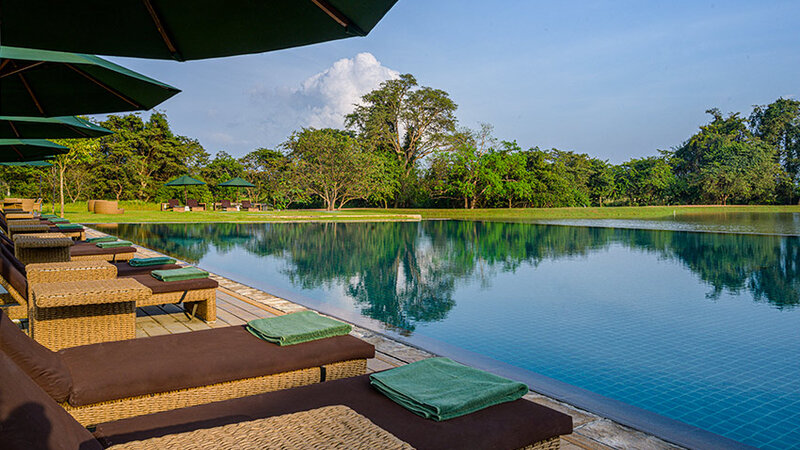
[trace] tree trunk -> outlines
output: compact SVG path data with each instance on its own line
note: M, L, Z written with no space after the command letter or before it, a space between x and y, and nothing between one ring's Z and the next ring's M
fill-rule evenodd
M469 200L467 196L464 196L464 209L468 209L469 207Z
M62 166L59 171L60 198L60 217L64 219L64 174L66 167Z

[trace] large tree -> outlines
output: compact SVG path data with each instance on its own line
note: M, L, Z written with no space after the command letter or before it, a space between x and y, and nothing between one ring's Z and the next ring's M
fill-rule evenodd
M118 199L134 199L150 201L161 183L187 172L191 166L195 166L207 158L207 154L197 140L175 135L170 128L165 114L155 111L146 122L137 113L120 116L112 115L100 124L116 133L101 139L100 155L94 166L94 173L99 174L98 195L103 196L113 195Z
M750 118L750 124L754 135L760 138L765 144L770 146L775 150L777 158L787 175L787 183L781 186L783 200L794 204L796 197L797 184L800 178L800 101L791 99L780 98L769 105L755 106Z
M256 185L255 192L257 200L266 202L277 209L286 209L293 201L303 201L306 197L303 191L292 179L291 160L281 152L265 148L259 148L249 153L241 159L247 179Z
M295 182L310 194L319 197L324 203L328 211L339 209L349 202L356 199L367 199L371 194L380 164L377 156L366 150L364 144L351 133L334 129L315 129L307 128L293 134L283 145L290 153Z
M710 201L726 204L731 200L746 202L774 202L776 185L784 174L779 165L775 149L768 145L749 130L746 121L736 113L725 116L717 109L706 111L714 117L709 124L700 127L700 131L687 140L682 146L675 150L673 160L676 175L683 178L688 188L688 199L693 202L706 202Z
M405 74L396 79L385 81L377 88L362 97L363 104L356 106L354 112L346 116L346 126L356 131L373 149L395 155L401 167L403 180L407 185L417 169L418 162L433 152L448 145L450 136L455 129L456 120L455 113L457 106L445 91L428 87L419 87L416 79L411 74Z

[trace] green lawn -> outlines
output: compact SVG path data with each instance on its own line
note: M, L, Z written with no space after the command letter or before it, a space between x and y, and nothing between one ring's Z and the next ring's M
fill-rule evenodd
M188 222L238 222L303 221L319 220L330 221L359 221L441 219L495 220L572 219L655 219L687 214L731 212L800 212L800 206L688 206L573 208L504 209L477 209L473 210L457 209L349 209L335 212L329 212L318 210L294 210L259 212L220 212L216 211L194 212L179 212L159 211L158 204L145 204L138 202L120 202L125 211L124 215L99 215L87 212L86 202L65 205L65 216L73 222L92 223ZM50 212L51 208L48 204L45 212Z

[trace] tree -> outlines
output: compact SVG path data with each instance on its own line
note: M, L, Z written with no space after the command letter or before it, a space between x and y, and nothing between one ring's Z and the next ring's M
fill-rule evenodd
M788 182L781 185L782 195L787 202L794 203L796 196L797 185L800 177L800 101L780 98L767 106L755 106L749 120L753 134L775 150L778 161L782 166L787 175Z
M436 150L445 147L448 143L448 138L455 128L456 119L454 114L457 106L445 91L428 87L419 87L416 79L411 74L405 74L396 79L385 81L376 89L362 97L363 105L356 105L354 112L346 116L346 125L348 129L354 129L375 151L386 152L395 156L401 165L404 184L407 184L417 167L418 162Z
M93 166L93 172L100 176L96 188L98 196L114 195L118 200L129 198L150 201L162 183L182 174L189 172L189 168L207 160L207 154L197 140L173 134L170 128L165 114L155 111L145 122L139 114L111 115L101 124L115 133L101 139L100 155Z
M714 117L709 124L700 127L700 131L694 135L674 152L673 159L676 174L684 179L688 188L687 196L690 201L715 201L726 205L730 199L747 202L756 201L774 202L776 185L782 179L782 175L775 149L766 144L749 130L745 121L736 112L725 117L716 109L706 111Z
M247 179L256 185L256 198L260 201L266 201L277 209L284 209L294 201L303 201L306 197L303 191L292 179L291 160L285 155L279 151L263 148L259 148L249 153L241 160Z
M587 182L592 202L603 208L605 202L612 198L616 192L616 186L614 174L612 167L608 162L593 158L591 160L591 170Z
M57 143L70 148L69 152L56 156L51 162L58 175L60 207L60 216L64 218L64 187L65 173L75 165L83 165L88 164L94 161L100 146L100 139L95 138L91 139L71 139L53 140Z
M379 163L375 155L365 150L363 143L352 134L341 130L304 128L303 130L293 133L289 140L283 144L290 153L295 182L309 193L322 199L328 211L339 209L352 200L369 198L373 188L371 182L376 176L376 167Z
M615 184L619 187L620 195L627 197L628 203L632 205L652 205L666 202L675 180L672 168L664 157L652 157L634 158L615 168Z

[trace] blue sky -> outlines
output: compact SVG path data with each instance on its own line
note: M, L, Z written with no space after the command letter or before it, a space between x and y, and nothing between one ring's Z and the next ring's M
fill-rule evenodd
M223 150L239 157L258 147L276 147L294 130L304 126L341 126L341 115L364 93L386 78L409 72L423 85L446 90L458 105L459 125L476 129L482 121L493 125L498 139L515 140L524 148L536 146L587 153L617 163L678 145L707 121L706 109L717 106L724 112L740 111L747 115L754 104L767 104L781 96L800 98L800 2L795 1L547 2L542 1L400 0L368 37L344 40L276 52L186 63L117 58L111 60L182 89L182 93L158 107L167 113L176 133L197 138L211 154Z

